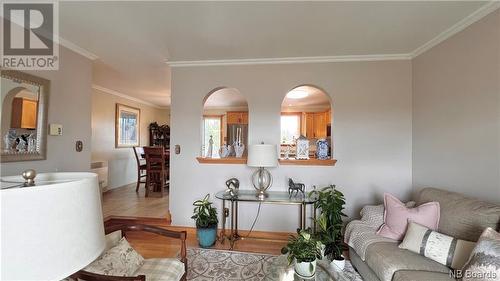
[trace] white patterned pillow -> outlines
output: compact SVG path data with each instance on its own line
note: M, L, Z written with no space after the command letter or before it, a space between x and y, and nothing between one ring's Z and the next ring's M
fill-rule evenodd
M467 263L464 267L461 273L462 273L463 281L489 281L500 280L500 234L491 228L487 228L481 235Z
M424 256L454 269L461 269L466 262L476 243L468 241L457 239L450 236L439 233L419 224L410 221L408 227L406 234L399 248L406 249Z
M133 274L141 267L144 262L144 258L131 247L127 240L123 237L117 245L104 252L99 258L83 269L83 270L94 273L106 275L119 276L134 276Z

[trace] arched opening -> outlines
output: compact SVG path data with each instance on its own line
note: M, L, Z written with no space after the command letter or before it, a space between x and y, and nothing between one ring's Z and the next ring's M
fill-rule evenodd
M316 86L308 85L301 85L290 90L284 98L281 106L280 151L280 158L285 159L308 160L306 159L328 160L332 158L332 141L331 137L332 109L330 98L326 92Z
M20 135L25 135L27 136L34 133L37 128L39 93L35 86L27 85L20 86L12 85L15 87L8 91L2 92L2 110L1 133L3 137L8 134L10 130L15 130L16 134ZM9 149L11 148L4 147L4 149Z
M246 99L236 88L221 87L213 90L205 97L203 106L202 133L202 140L201 157L206 158L241 158L245 157L248 143L248 104Z

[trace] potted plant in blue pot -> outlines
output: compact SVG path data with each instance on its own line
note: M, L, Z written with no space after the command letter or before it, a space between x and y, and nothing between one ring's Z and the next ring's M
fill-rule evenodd
M204 198L200 200L196 200L193 204L195 206L194 210L194 214L191 218L195 220L197 229L197 238L200 246L204 248L210 247L214 245L217 237L217 228L218 224L217 209L211 205L213 204L209 200L210 195L208 193Z

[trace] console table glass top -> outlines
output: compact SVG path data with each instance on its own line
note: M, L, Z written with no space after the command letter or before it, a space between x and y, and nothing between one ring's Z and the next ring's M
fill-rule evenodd
M267 197L263 199L259 199L256 195L256 190L239 190L234 197L224 191L220 191L215 194L216 198L223 200L235 201L246 202L257 202L279 204L312 204L317 201L316 196L310 196L299 193L295 195L290 196L288 192L284 191L270 191L266 192Z

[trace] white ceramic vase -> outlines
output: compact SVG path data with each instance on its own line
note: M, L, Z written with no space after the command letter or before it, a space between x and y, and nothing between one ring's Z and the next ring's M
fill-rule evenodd
M307 278L310 277L314 276L316 269L316 260L312 262L299 262L301 263L296 262L294 267L295 271L299 276Z
M335 270L342 271L344 269L345 265L345 258L341 260L335 260L331 261L331 265L333 266Z

